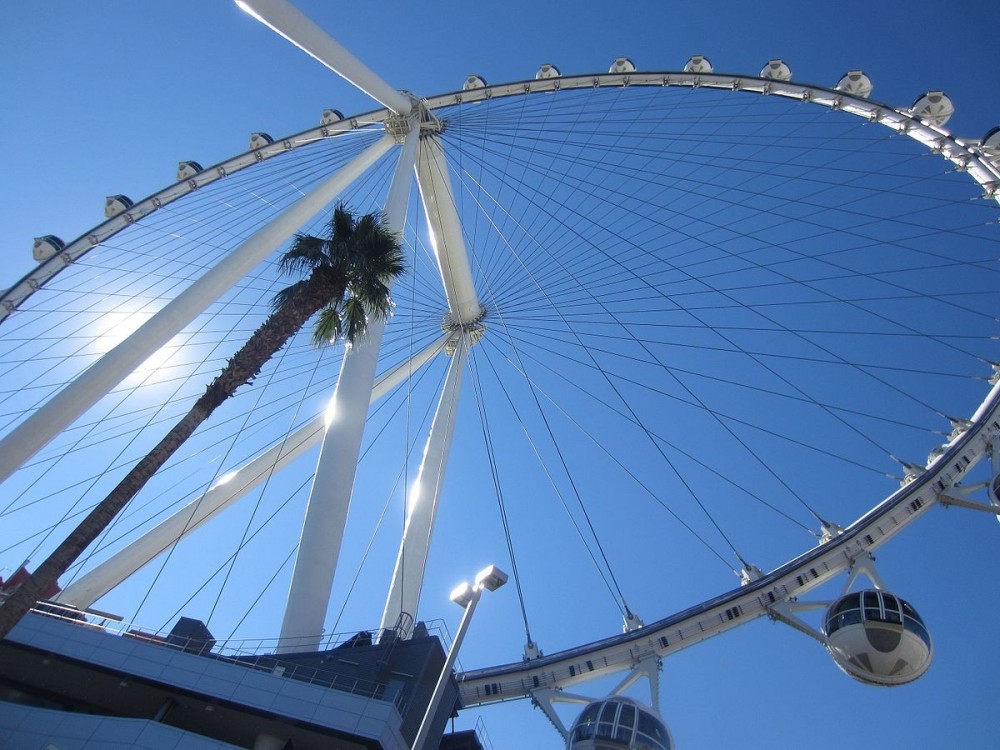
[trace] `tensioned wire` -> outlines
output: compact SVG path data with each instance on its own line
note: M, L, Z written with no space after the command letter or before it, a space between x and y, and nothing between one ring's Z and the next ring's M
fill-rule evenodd
M817 108L812 108L815 109L819 109ZM823 114L827 114L825 113L820 113ZM506 161L505 162L506 164Z
M216 344L222 341L227 337L231 338L232 331L224 332L227 334L216 339ZM244 281L244 288L253 286L252 279L251 280L251 284L246 284ZM165 404L161 404L161 406L172 403L173 399L168 399ZM284 184L288 185L289 181L287 179L282 181ZM252 306L249 306L245 309L250 310ZM70 509L69 514L72 514L72 509ZM262 307L258 303L257 307ZM297 190L296 192L301 192L301 190ZM252 330L252 327L249 327L249 330ZM262 295L265 296L270 296L268 295ZM273 282L271 285L273 286ZM370 201L370 195L369 198ZM154 415L155 418L155 412Z
M458 126L447 131L445 136L451 139L449 142L453 142L455 139L455 134L458 133L461 135L462 126L468 126L468 120L463 120L455 124ZM470 188L470 192L474 192L478 196L482 196L482 185L477 182ZM510 161L509 157L502 161L505 178L509 171L509 165ZM529 140L530 146L527 150L533 154L535 149L537 148L537 140ZM472 148L462 150L463 158L473 159L473 157L466 154L466 151L475 153L475 147L470 147ZM462 162L459 158L455 158L455 161L463 165L466 170L468 170L467 162ZM505 179L506 180L501 181L504 186L509 186L510 181ZM911 330L909 335L923 335L918 332ZM528 157L523 160L528 163ZM577 216L578 219L583 217ZM456 118L454 119L458 120L461 118ZM500 202L498 198L496 202ZM550 100L557 98L553 97ZM550 253L550 258L553 253ZM915 180L920 178L913 178Z
M565 457L553 433L552 428L537 396L532 389L535 409L544 424L549 440L549 444L553 447L561 473L567 483L587 525L589 536L596 548L596 555L587 542L587 538L577 525L577 532L591 556L592 561L625 615L630 612L626 599L598 535L573 475L569 470ZM495 458L487 436L488 453L491 469L494 474L495 491L498 497L508 550L512 565L516 565L512 547L502 499L502 492L495 473ZM529 628L519 580L517 586L526 633L530 642ZM494 232L487 236L496 237L497 245L504 240L499 232ZM562 494L557 491L560 500L566 508ZM478 231L478 212L474 225ZM545 466L546 474L551 478L550 470ZM576 520L570 512L571 519L576 527ZM481 407L481 420L486 420ZM450 179L446 174L444 179Z
M76 322L75 328L60 330L57 340L64 341L91 325L97 316L121 310L123 314L136 315L136 296L143 300L141 307L147 311L167 300L181 284L186 284L203 270L209 254L234 238L245 239L247 233L234 233L235 219L248 211L233 209L248 194L259 204L261 191L256 183L268 184L266 174L249 180L243 171L197 191L177 204L195 203L193 208L179 211L176 204L169 204L87 254L58 276L24 304L20 310L4 322L4 341L8 343L2 360L8 365L8 379L27 358L16 360L17 345L9 346L22 335L21 343L31 343L35 347L45 331L31 330L38 313L55 313ZM295 187L295 180L307 186L360 150L364 143L355 138L348 153L341 145L330 154L304 162L287 154L261 165L269 173L275 172L274 165L284 167L285 177L271 181L282 189L267 204L269 208L279 196L283 203L300 195L303 189ZM206 205L223 207L217 218L205 213ZM192 235L193 230L202 231L211 228L215 237ZM267 214L258 208L255 221L259 224ZM83 272L95 280L75 282ZM89 299L89 304L73 305L73 299ZM243 283L243 288L252 288L254 281L252 277ZM85 339L83 344L72 354L80 354L87 348ZM81 366L93 356L89 351L84 353ZM188 219L186 214L199 211L197 220ZM114 264L109 260L112 254L117 258Z

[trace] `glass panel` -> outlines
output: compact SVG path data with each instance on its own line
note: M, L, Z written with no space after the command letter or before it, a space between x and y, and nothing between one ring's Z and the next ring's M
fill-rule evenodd
M577 723L581 724L585 722L596 720L598 712L601 706L601 703L592 703L586 707L577 720Z
M864 591L863 596L864 608L870 608L879 609L881 608L877 591Z
M659 741L666 741L667 734L665 726L654 716L646 712L639 712L638 720L638 725L639 731L648 736Z
M634 748L637 750L664 750L664 746L652 739L641 734L637 734L634 744Z
M922 619L913 607L909 603L904 600L899 600L904 614L907 618L911 618L922 624L923 624Z
M594 725L590 723L580 725L576 728L573 734L573 740L585 740L593 738L594 732Z
M860 608L860 596L857 592L844 597L836 603L831 611L831 616L850 609L856 609Z
M615 715L620 704L613 701L609 701L604 704L600 719L603 722L614 722Z
M612 723L608 723L602 722L597 725L597 730L596 737L609 739L614 736Z
M622 704L621 711L619 717L619 726L631 729L635 724L636 710L634 706L627 704Z

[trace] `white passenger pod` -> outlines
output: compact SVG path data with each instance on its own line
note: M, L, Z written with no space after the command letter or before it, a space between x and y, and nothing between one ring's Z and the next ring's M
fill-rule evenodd
M623 57L617 57L612 63L608 72L611 74L625 74L635 72L636 68L633 62L629 58Z
M980 147L982 151L991 161L996 162L1000 161L1000 126L996 126L986 133L982 140Z
M850 70L841 77L836 86L836 90L859 97L867 98L873 89L873 85L869 77L862 70Z
M465 91L476 90L485 88L487 84L484 78L475 74L469 74L463 84L463 90Z
M135 203L125 195L118 194L105 197L104 213L107 218L112 218L130 209Z
M250 150L255 150L264 147L273 143L274 139L269 134L262 132L253 132L250 138L249 146Z
M543 64L535 74L535 80L542 80L560 77L560 73L556 66L549 64Z
M779 59L772 59L764 66L760 73L760 77L771 80L782 81L789 81L792 77L792 73L788 65Z
M926 672L932 660L932 643L925 625L917 612L908 602L886 591L870 589L847 594L836 601L827 610L824 627L828 650L836 663L849 675L862 682L882 686L898 686L915 680Z
M32 251L33 258L38 262L43 262L54 256L65 247L65 243L62 239L55 235L45 235L40 237L35 238Z
M625 750L672 750L674 744L669 730L653 709L627 697L616 696L588 704L574 723L567 741L567 750Z
M713 73L713 67L709 59L701 55L693 55L686 63L683 70L688 73L700 73L709 74Z
M336 109L324 109L322 115L320 124L323 126L331 125L344 119L344 116L342 112Z
M178 163L177 174L177 178L178 182L190 179L204 170L198 162L192 161L183 161Z
M944 126L954 113L954 107L950 99L941 91L932 91L924 94L918 98L910 108L911 113L927 124L939 127Z

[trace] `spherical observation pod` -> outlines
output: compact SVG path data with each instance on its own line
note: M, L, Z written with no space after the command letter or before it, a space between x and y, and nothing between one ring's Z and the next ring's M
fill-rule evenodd
M487 84L484 78L475 74L471 74L467 76L462 88L464 91L475 90L485 88Z
M982 139L980 148L993 161L1000 159L1000 126L996 126L987 132Z
M623 74L635 72L636 68L633 62L628 57L617 57L612 63L608 72L611 74Z
M708 74L712 73L714 69L709 59L701 55L694 55L688 60L683 69L686 73L703 73Z
M118 194L105 197L104 213L107 218L112 218L126 211L134 205L133 201L125 195Z
M928 631L916 610L906 601L888 592L872 589L846 594L829 607L825 618L824 629L828 648L835 661L846 673L862 682L884 686L894 686L908 683L922 676L930 666L933 649Z
M322 115L320 124L324 126L336 123L344 119L344 116L342 112L336 109L328 108L330 109L324 109Z
M535 74L535 79L540 80L560 77L560 73L556 66L549 64L543 64Z
M789 81L792 77L792 73L789 66L780 59L772 59L763 67L760 73L760 77L771 80L784 81Z
M869 96L873 88L873 85L869 77L861 70L851 70L844 74L840 79L836 85L836 90L849 94L865 98Z
M941 91L930 91L919 97L913 104L910 109L913 114L927 124L939 127L945 125L954 113L954 107L949 97Z
M35 238L32 251L33 258L39 262L43 262L54 256L65 247L65 243L62 239L55 235L45 235L40 237Z
M629 698L616 696L588 704L574 723L567 740L567 750L615 750L622 748L641 750L671 750L674 746L669 730L653 710Z
M251 134L249 145L250 150L254 150L271 144L275 141L269 134L262 132L255 132Z
M203 171L203 167L198 162L192 161L183 161L178 163L177 174L177 179L179 182L190 178Z

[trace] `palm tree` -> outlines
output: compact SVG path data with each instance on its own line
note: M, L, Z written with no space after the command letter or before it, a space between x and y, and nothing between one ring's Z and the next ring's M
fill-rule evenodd
M368 319L386 319L391 308L390 286L406 269L400 242L379 215L369 214L358 219L341 204L334 209L326 238L299 234L279 262L281 270L309 275L275 295L272 313L227 364L189 411L0 607L0 639L5 636L37 600L56 590L58 579L150 479L212 413L241 386L250 383L273 355L319 311L312 342L321 346L343 336L352 343L364 335Z

